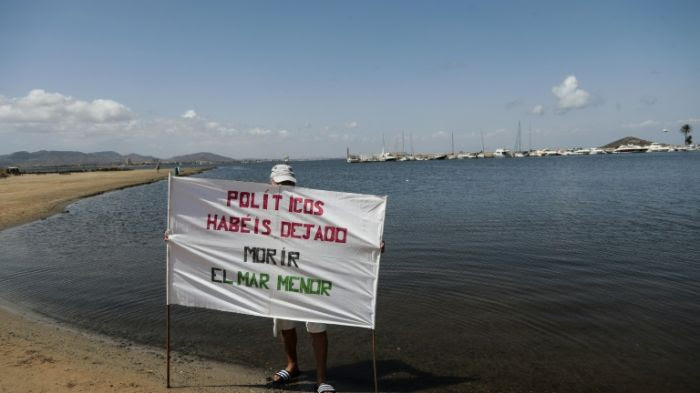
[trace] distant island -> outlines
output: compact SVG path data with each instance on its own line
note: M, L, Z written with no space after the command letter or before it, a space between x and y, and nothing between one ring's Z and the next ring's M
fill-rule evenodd
M85 153L74 151L55 151L41 150L34 152L21 151L5 155L0 155L0 167L15 166L25 168L60 166L100 166L131 165L182 164L213 165L236 162L238 161L232 158L207 152L202 152L171 157L163 159L152 156L146 156L135 154L123 155L113 151L107 151L91 153Z
M636 137L629 136L617 140L600 147L603 149L615 149L621 146L626 145L649 146L654 142L649 141Z

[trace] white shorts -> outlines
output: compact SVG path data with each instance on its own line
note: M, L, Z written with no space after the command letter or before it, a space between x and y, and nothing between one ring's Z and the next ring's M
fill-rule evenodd
M273 318L273 335L277 338L277 333L282 330L290 330L295 328L299 322L297 321L283 319ZM310 322L306 322L306 328L307 332L312 333L320 333L325 332L327 328L326 324Z

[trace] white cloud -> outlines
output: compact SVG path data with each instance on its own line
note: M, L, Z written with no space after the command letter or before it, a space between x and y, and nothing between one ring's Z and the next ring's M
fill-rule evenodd
M172 116L160 117L156 115L142 116L133 112L123 104L107 99L90 100L74 98L64 94L34 90L25 96L15 98L0 96L0 137L4 142L0 144L0 154L21 150L73 150L90 151L113 150L126 153L152 154L163 158L195 151L209 151L237 158L272 158L288 154L295 157L340 157L345 155L345 146L372 151L377 149L377 140L351 129L360 125L356 120L325 127L308 123L299 128L292 129L282 126L272 126L265 124L247 124L228 119L211 119L198 114L192 109ZM450 135L444 130L441 135L443 141Z
M38 88L30 91L25 97L13 98L7 98L0 96L0 124L8 124L21 127L32 128L38 126L44 130L59 129L84 125L97 125L128 121L133 117L131 110L125 106L115 101L107 99L96 99L92 101L85 101L57 93L50 93Z
M530 112L530 114L538 116L540 116L544 115L545 111L544 106L542 105L535 105Z
M261 136L268 135L272 133L272 130L259 127L256 127L249 130L248 131L249 134L252 135Z
M591 97L589 93L578 87L578 79L572 75L566 78L561 84L552 87L552 93L559 99L558 104L559 109L564 111L572 109L578 109L586 107L591 103Z
M676 123L680 125L687 124L693 124L700 123L700 118L688 118L690 119L681 120L677 120Z
M180 116L183 118L186 119L193 119L197 117L197 113L193 110L192 109L188 110Z
M622 126L623 128L636 129L647 128L652 127L656 127L660 126L661 123L657 121L653 120L647 120L637 123L632 123L626 124Z

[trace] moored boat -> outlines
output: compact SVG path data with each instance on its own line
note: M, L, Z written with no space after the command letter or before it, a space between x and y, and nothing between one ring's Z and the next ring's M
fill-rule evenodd
M627 145L622 145L617 147L614 151L612 152L616 154L625 153L643 153L647 151L648 150L648 146L644 146L629 144L625 144Z
M649 146L646 152L650 153L657 152L668 152L670 151L670 147L655 142L650 145Z

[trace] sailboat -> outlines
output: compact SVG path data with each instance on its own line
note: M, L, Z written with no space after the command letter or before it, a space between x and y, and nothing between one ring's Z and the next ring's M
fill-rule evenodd
M402 148L401 157L397 160L402 161L407 161L411 159L407 156L405 149L405 136L403 130L402 132Z
M452 132L451 135L451 154L447 155L447 159L451 160L459 158L455 155L454 146L454 132Z
M521 130L521 124L519 120L518 125L518 130L515 143L513 155L512 156L516 158L521 158L526 156L526 153L522 151Z
M349 163L358 163L362 161L359 156L354 156L350 154L349 147L346 147L346 162Z
M480 151L477 155L477 158L486 158L484 143L484 141L483 132L481 132L481 148L482 146L481 153Z
M396 161L397 157L391 154L392 153L385 152L385 142L384 133L382 137L383 139L383 144L382 151L379 157L379 161L385 162L388 161Z

